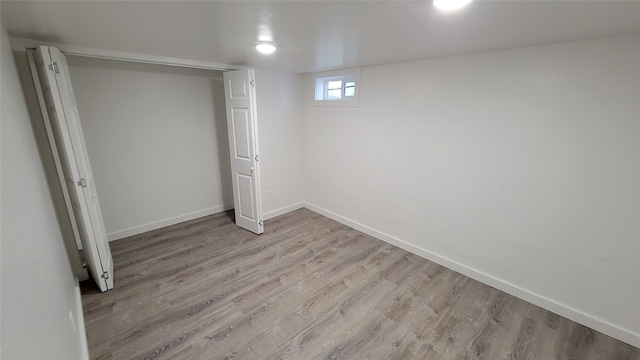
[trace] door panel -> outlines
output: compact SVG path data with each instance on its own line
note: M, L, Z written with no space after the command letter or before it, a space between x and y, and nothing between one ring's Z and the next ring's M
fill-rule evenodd
M253 182L253 178L244 174L238 173L238 180L239 192L245 194L250 194L247 196L241 196L239 205L240 209L240 216L248 220L253 221L255 220L255 215L254 211L255 207L255 203L252 194Z
M47 112L42 114L49 122L64 175L65 183L68 190L72 209L85 254L85 259L94 279L102 291L113 288L113 262L107 240L94 181L85 144L67 63L63 54L56 48L42 46L34 52L34 59Z
M235 149L234 153L236 158L246 160L251 160L251 151L249 142L250 140L249 128L250 128L248 112L247 109L234 109L232 118L235 143Z
M238 226L258 234L263 232L260 190L260 176L258 150L257 125L255 99L254 74L253 70L228 71L223 74L224 80L229 140L234 199L235 217Z
M59 72L56 76L59 91L61 95L63 107L72 138L72 144L76 158L77 164L80 169L80 173L84 175L86 185L83 189L85 199L91 223L96 247L98 251L100 260L105 277L107 289L113 288L113 261L107 238L95 183L88 156L88 153L82 130L75 96L71 80L69 68L65 57L57 48L49 47L49 49L52 60L58 64Z
M230 89L229 97L232 99L236 99L249 98L250 96L249 92L250 82L250 78L244 77L228 77L229 91ZM248 70L240 70L242 73Z

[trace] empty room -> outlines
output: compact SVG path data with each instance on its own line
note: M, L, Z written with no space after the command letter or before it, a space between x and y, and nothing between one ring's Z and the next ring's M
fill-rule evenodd
M519 1L461 0L374 1L0 1L1 49L0 70L0 358L5 359L542 359L640 360L640 1Z

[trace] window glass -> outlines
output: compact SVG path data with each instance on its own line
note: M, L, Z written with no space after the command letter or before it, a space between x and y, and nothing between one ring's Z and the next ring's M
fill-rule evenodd
M340 88L336 89L328 90L327 94L327 98L330 99L340 99L341 97L342 90L343 89Z
M345 85L344 92L344 96L348 97L349 96L354 96L355 94L355 82L346 82Z
M328 83L327 87L329 90L340 89L342 88L342 81L340 80L336 81L328 81Z
M327 99L340 99L342 96L342 84L343 84L342 80L328 80L326 85L327 91Z

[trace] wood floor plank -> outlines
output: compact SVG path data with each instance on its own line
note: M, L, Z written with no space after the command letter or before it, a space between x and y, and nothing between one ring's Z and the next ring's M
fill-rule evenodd
M102 294L89 281L82 284L84 315L91 358L108 360L129 359L451 359L573 359L640 360L640 350L483 284L306 209L300 209L267 221L264 234L258 236L236 227L229 212L208 216L110 243L116 269L114 290Z

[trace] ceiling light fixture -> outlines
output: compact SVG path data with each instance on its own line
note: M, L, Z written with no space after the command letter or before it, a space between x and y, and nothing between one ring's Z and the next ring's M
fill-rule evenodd
M456 10L461 8L469 4L472 0L434 0L433 3L436 8L446 11Z
M261 53L264 54L270 54L276 51L276 46L274 43L270 42L261 42L256 44L256 50Z

